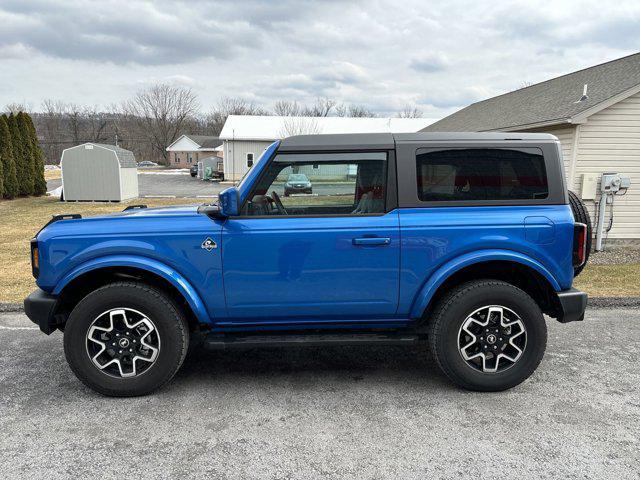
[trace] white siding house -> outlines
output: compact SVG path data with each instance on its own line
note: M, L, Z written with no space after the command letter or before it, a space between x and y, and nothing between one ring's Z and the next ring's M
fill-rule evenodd
M631 187L626 194L615 198L613 227L608 235L609 243L625 244L630 241L637 243L640 239L640 53L572 73L471 105L428 127L424 131L500 131L545 132L555 135L561 143L568 188L582 196L582 181L585 174L619 173L631 178ZM596 210L600 197L599 192L596 199L583 199L591 215L592 224L596 222Z
M203 159L212 156L218 156L222 153L220 147L222 143L216 136L210 136L183 134L165 149L168 153L168 166L183 168L188 168L196 164Z
M342 117L299 117L230 115L227 119L219 137L223 141L224 161L224 175L226 181L236 181L243 177L248 170L268 146L276 140L295 135L308 134L369 133L391 132L396 133L405 133L416 132L434 122L436 119L416 118L374 118L362 117L358 118Z

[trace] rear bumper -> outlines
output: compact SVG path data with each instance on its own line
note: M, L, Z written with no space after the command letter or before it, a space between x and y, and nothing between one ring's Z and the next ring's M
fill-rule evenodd
M31 293L24 301L24 305L25 313L30 320L39 326L40 330L47 335L51 334L58 326L58 322L56 322L55 314L58 298L39 289Z
M586 293L573 288L562 291L557 294L561 309L560 310L560 314L557 319L559 322L564 323L583 320L587 304L588 297Z

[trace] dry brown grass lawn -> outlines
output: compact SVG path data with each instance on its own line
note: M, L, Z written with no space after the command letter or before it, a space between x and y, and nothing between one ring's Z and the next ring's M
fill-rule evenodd
M53 170L45 170L44 174L45 180L50 181L48 180L59 179L61 178L61 169L57 169Z
M9 201L0 201L0 302L11 302L18 303L35 288L35 283L31 274L29 241L33 236L54 214L71 213L79 213L85 216L95 215L121 211L126 207L127 203L63 203L52 197L40 197L36 198L22 198ZM198 204L203 202L199 199L186 199L138 199L128 203L145 203L150 206L172 205L179 204Z
M0 201L0 302L21 302L26 295L36 287L31 275L29 241L32 237L54 214L69 213L79 213L85 216L121 211L127 203L65 203L51 197L17 199L12 201ZM575 280L576 287L585 290L592 296L640 296L640 263L619 265L588 265L584 272ZM150 206L203 203L198 199L146 199L133 201L133 203L145 203ZM301 197L296 199L298 204L303 204Z

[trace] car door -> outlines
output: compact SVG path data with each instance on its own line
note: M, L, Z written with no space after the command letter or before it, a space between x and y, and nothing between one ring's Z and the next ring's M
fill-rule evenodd
M239 216L230 218L224 223L222 237L223 277L228 316L234 322L285 323L295 321L320 321L389 319L395 315L398 303L399 269L399 222L397 210L389 199L392 193L386 188L391 171L387 152L278 154L256 182ZM284 195L284 186L291 173L305 173L312 185L312 193Z

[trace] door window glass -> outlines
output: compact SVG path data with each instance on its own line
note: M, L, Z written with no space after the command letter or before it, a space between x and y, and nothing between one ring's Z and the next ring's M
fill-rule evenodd
M244 215L359 215L384 213L385 209L387 166L387 154L383 152L359 152L355 153L300 154L279 154L266 169L261 178L254 188L244 208Z

